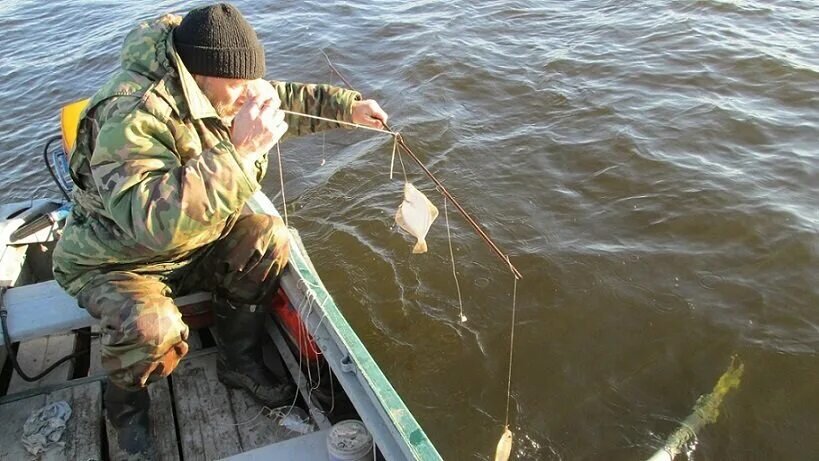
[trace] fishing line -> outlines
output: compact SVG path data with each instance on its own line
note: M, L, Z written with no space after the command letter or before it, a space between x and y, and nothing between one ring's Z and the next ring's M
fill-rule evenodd
M400 151L398 151L398 155L399 163L400 163L405 183L409 182L408 178L404 164ZM396 134L396 142L398 138Z
M461 323L465 322L467 319L463 311L462 297L458 278L456 272L456 268L453 249L447 210L447 200L444 198L444 211L447 233L452 270L454 280L458 297L459 309L459 319Z
M272 418L274 415L274 409L271 408L265 405L263 405L256 414L252 417L244 421L235 423L223 423L218 426L224 427L239 426L243 426L251 423L263 414L268 418Z
M330 386L331 400L331 404L330 409L325 412L325 414L332 414L335 408L334 375L332 368L330 368L328 363L328 370ZM313 301L317 302L317 298L313 294L315 289L319 289L321 288L318 284L313 284L304 279L299 280L303 285L303 289L312 297ZM325 313L325 303L330 299L329 292L324 300L319 304L321 317L317 325L316 330L319 331L326 316ZM310 345L314 353L323 355L323 352L315 349L315 344L311 342ZM319 370L319 380L321 379L320 374L320 367Z
M370 126L329 118L298 112L282 109L277 109L286 114L304 117L319 120L335 123L342 125L373 131L394 136L398 134L395 132L383 129L375 128Z
M329 372L330 385L331 399L331 404L330 408L327 413L331 415L333 413L335 406L334 378L334 374L331 368L327 371ZM329 365L328 363L328 367L329 369Z
M392 152L390 166L390 173L389 175L391 180L393 179L394 163L396 153L397 149L397 137L394 137L394 140Z
M313 381L311 364L308 359L306 365L307 370L308 390L308 400L312 392L313 386ZM313 308L315 304L314 300L311 300L307 306L307 311L304 315L305 321L311 316ZM302 347L306 354L309 349L308 345L310 340L309 337L299 343L300 354ZM299 327L300 332L304 331L305 327L301 324Z
M514 341L515 331L516 305L517 283L518 279L514 278L512 305L512 318L510 332L510 338L508 371L507 394L506 399L505 422L505 426L508 430L509 424L509 411L511 395L512 370L513 364Z
M279 144L277 141L276 145L278 164L280 183L284 217L284 220L286 227L289 227L288 221L287 206L285 195L283 174L282 159Z
M309 378L305 374L303 368L303 359L304 355L301 350L305 332L303 326L299 325L296 337L297 346L299 359L297 368L299 373L298 376L297 389L295 393L294 398L290 405L285 405L288 409L282 418L285 418L290 415L295 406L299 396L298 388L300 387L302 380L308 381L304 384L313 385L309 382ZM305 298L301 304L296 308L300 315L304 315L304 303L310 304L316 299L311 291L306 289L302 291L305 295Z

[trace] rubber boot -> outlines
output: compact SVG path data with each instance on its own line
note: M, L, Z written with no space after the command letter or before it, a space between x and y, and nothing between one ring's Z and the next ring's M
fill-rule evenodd
M138 461L157 459L155 447L150 432L149 416L150 398L146 387L136 391L125 390L108 381L104 395L105 414L107 424L114 428L113 438L108 441L110 447L117 447L121 457L116 457L117 460Z
M245 389L259 402L272 408L293 404L297 388L289 383L280 383L266 366L263 359L262 340L264 333L264 319L265 313L261 306L232 303L214 296L214 311L216 318L217 343L219 351L219 358L217 366L217 377L227 387Z

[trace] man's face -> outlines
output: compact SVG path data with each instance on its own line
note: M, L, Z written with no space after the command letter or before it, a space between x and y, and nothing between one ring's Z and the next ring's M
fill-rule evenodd
M207 97L222 120L229 126L249 95L248 89L253 88L257 85L257 81L252 80L235 79L198 75L193 77L202 91Z

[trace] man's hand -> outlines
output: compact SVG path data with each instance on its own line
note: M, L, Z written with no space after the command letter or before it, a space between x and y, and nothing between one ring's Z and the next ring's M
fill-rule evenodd
M352 121L354 123L380 129L384 129L388 119L387 115L381 108L376 101L373 100L355 101L352 107Z
M276 144L286 131L288 126L284 119L284 113L279 110L280 101L275 92L262 95L250 96L243 105L233 120L231 135L231 141L239 154L247 161L254 162L271 149Z

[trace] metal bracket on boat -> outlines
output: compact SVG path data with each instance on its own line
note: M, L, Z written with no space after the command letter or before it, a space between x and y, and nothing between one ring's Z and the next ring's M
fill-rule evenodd
M343 372L350 373L356 373L356 368L349 355L345 354L340 361L341 368Z

